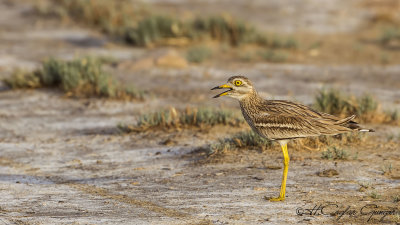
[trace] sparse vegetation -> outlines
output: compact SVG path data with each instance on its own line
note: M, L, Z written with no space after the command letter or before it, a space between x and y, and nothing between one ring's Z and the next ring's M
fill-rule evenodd
M121 124L117 126L121 131L129 133L129 132L140 131L157 128L165 129L176 128L181 128L187 126L193 126L197 127L212 126L220 124L223 125L239 126L244 121L233 112L228 110L219 110L207 108L186 108L185 110L179 111L172 107L167 110L163 110L151 113L144 114L139 117L137 123L133 125L123 125Z
M255 148L260 148L264 150L267 147L272 145L272 142L260 136L253 131L245 131L236 134L229 138L221 139L219 140L215 143L210 146L210 153L212 154L214 153L221 152L232 149L239 149L244 148L242 149Z
M361 119L364 122L391 123L398 123L398 115L397 111L389 112L383 112L379 106L377 102L372 96L368 95L364 95L357 98L353 96L348 96L341 93L337 90L333 89L322 89L316 96L314 105L316 109L330 114L341 116L357 115L357 118Z
M200 63L207 59L208 58L212 55L212 50L205 46L197 46L188 49L186 57L189 62Z
M76 59L71 61L65 61L54 59L49 59L43 62L43 64L41 68L31 72L21 72L20 70L16 70L10 77L3 80L4 83L11 88L29 88L52 87L56 87L62 89L68 96L81 97L90 97L94 96L103 97L125 99L135 98L139 99L143 98L143 93L131 87L124 87L117 82L111 75L102 70L102 65L101 61L90 57L80 59Z
M229 16L224 16L198 17L184 21L168 15L159 15L151 13L149 9L143 4L133 4L129 1L125 0L116 1L100 0L96 1L84 0L53 0L51 5L41 1L37 5L35 11L38 15L56 17L66 20L72 20L98 29L130 44L137 46L146 46L159 45L171 43L170 39L181 39L181 43L196 42L204 40L213 40L221 42L228 43L233 46L249 43L272 48L297 48L298 44L296 40L291 37L287 38L275 37L271 39L265 34L258 31L253 26Z
M375 112L377 108L377 104L375 100L369 95L365 95L359 98L351 97L341 94L338 90L332 89L326 90L328 89L322 89L317 95L315 99L315 105L317 109L330 114L339 115L348 115L355 114L358 116L371 112Z
M349 155L346 150L335 147L332 147L322 152L321 158L323 159L334 160L347 160L349 156Z

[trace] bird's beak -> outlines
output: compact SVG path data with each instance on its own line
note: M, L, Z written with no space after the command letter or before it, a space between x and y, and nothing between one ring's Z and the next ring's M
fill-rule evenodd
M229 91L233 90L233 88L229 85L227 84L223 84L225 85L217 86L215 87L210 90L223 89L229 89L219 94L214 96L213 98L216 98L222 96L227 95Z

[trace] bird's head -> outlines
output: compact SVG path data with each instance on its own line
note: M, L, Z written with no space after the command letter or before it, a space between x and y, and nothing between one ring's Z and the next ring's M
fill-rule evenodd
M227 96L240 100L246 97L254 92L254 90L253 86L251 82L247 77L241 76L233 76L229 78L227 83L213 88L210 90L221 89L227 89L227 90L213 97L216 98L222 96Z

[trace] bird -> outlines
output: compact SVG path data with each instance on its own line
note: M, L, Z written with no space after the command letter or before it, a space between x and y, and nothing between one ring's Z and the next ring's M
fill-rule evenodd
M251 81L246 76L233 76L228 79L227 83L213 88L210 90L223 89L227 90L214 96L214 98L225 96L233 98L238 100L244 118L255 133L266 139L279 142L282 150L284 160L283 161L284 166L280 192L279 196L274 198L264 197L272 202L285 201L286 184L290 158L288 152L287 145L290 140L301 138L314 137L325 135L336 135L352 131L367 132L374 132L374 130L361 128L359 124L354 121L355 115L350 116L342 119L333 115L317 111L306 105L285 100L268 100L264 99L258 94Z

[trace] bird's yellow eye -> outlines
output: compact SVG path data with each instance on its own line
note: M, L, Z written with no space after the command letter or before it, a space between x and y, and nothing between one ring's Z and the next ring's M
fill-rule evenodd
M237 80L234 82L235 86L239 86L242 85L242 81L238 80Z

